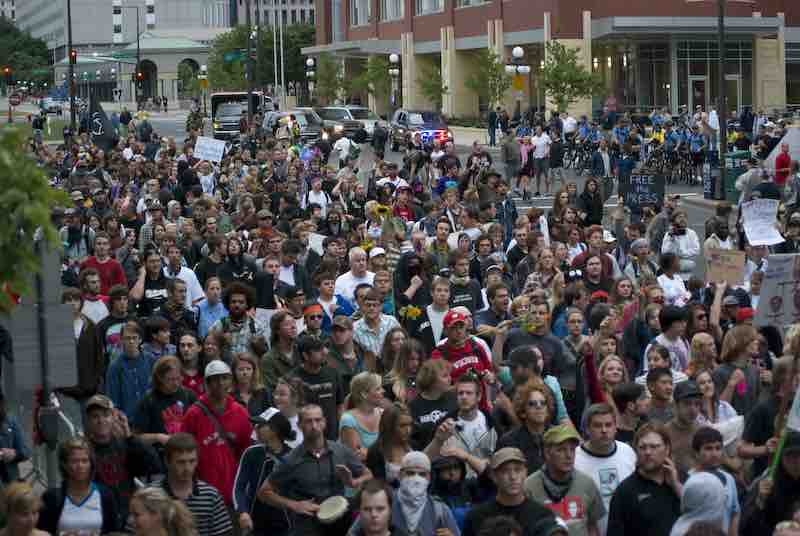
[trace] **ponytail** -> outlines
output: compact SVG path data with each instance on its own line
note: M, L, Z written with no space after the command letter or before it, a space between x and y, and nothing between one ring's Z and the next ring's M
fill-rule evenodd
M197 532L193 516L189 510L183 502L178 500L173 500L169 508L164 524L169 536L197 536Z

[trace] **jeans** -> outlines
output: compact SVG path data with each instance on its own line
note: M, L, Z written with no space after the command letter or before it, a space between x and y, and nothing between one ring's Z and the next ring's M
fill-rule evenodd
M488 129L489 139L489 145L491 146L495 146L496 144L496 126L492 126L490 125Z

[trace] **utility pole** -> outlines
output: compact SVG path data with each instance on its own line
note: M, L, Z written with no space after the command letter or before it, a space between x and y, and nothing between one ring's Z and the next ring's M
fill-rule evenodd
M67 0L67 48L69 57L68 66L69 97L70 103L70 131L72 136L74 136L76 129L75 88L75 80L74 63L75 61L72 38L72 25L71 0Z
M278 95L278 67L277 24L277 0L273 0L273 11L272 9L273 19L272 29L273 37L273 56L274 78L274 89L273 98ZM283 104L279 100L279 104Z
M282 97L281 101L283 106L286 106L286 94L285 75L284 52L283 27L283 15L285 12L283 7L281 7L280 28L279 26L280 32L279 38L280 42L280 52L281 74L281 93Z
M725 16L725 6L726 0L717 0L718 4L718 48L719 52L718 59L718 88L719 93L718 106L719 132L718 146L719 168L719 178L716 185L714 198L719 199L725 199L726 165L727 133L727 109L725 81L725 61L726 51L724 18Z
M251 18L251 0L246 0L246 11L247 43L246 75L248 83L247 100L248 125L252 124L253 116L253 101L252 103L254 80L254 62L251 56L252 50L252 39L253 41Z

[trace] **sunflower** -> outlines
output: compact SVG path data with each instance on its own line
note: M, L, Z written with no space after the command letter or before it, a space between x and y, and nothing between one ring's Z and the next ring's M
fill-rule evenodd
M421 309L417 307L412 305L408 305L401 308L399 312L400 316L411 320L415 320L420 317L422 313Z
M385 205L380 204L376 207L375 211L378 216L383 216L381 217L389 216L391 213L391 208Z

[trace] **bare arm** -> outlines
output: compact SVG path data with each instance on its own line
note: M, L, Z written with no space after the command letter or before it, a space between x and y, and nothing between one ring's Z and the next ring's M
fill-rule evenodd
M722 332L720 324L722 297L727 286L727 282L721 282L716 285L716 290L713 302L710 310L709 323L716 341L722 341Z
M142 266L139 271L137 279L129 294L130 298L138 302L143 298L144 294L144 290L146 274L145 268L146 267Z

